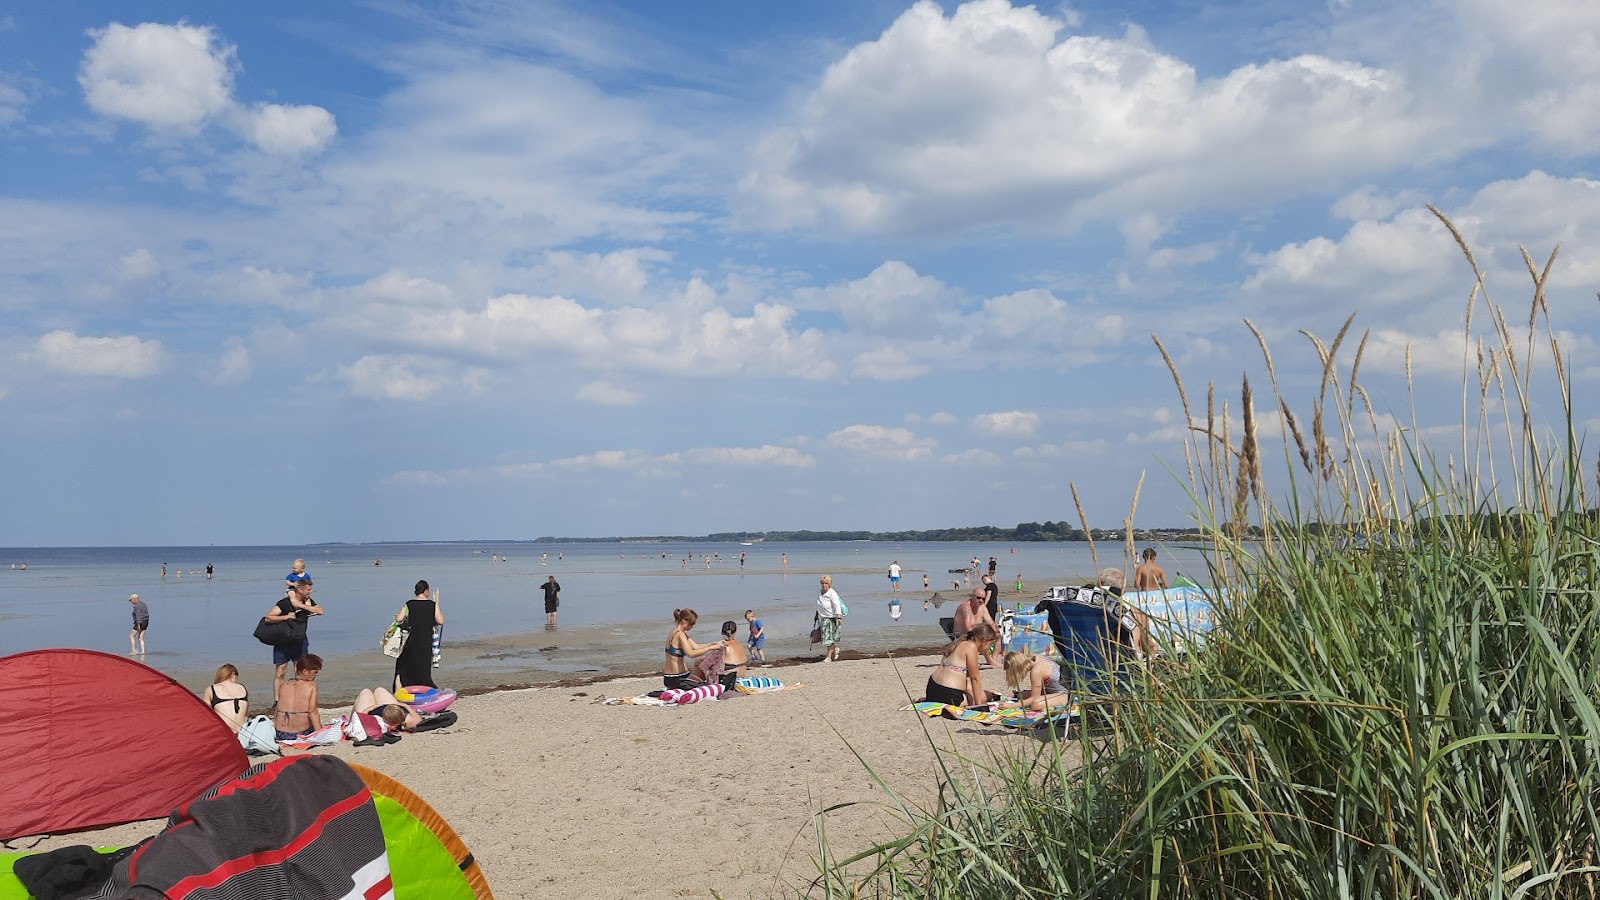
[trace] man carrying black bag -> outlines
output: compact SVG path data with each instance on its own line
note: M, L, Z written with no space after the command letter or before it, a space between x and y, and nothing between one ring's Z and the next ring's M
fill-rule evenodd
M323 615L325 610L312 599L313 581L308 577L302 577L287 595L276 603L263 618L265 622L270 623L297 620L305 624L311 615ZM309 651L309 636L296 643L273 645L273 660L275 667L273 696L276 703L279 688L285 678L288 666L300 658Z

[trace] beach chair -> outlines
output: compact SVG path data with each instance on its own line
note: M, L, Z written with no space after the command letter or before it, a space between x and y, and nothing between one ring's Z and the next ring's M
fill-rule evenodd
M1122 668L1133 655L1131 636L1110 607L1073 600L1047 600L1047 617L1064 678L1075 691L1104 694L1115 694L1123 682Z

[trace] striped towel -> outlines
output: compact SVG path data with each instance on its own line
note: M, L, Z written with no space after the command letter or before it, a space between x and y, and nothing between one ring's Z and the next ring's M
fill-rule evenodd
M797 683L786 684L771 676L760 675L758 676L747 676L737 679L736 688L739 692L746 694L755 694L797 689L805 685Z

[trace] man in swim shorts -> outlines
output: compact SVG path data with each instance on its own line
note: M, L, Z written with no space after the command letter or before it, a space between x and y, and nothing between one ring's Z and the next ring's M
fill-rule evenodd
M891 582L893 592L899 592L901 577L901 567L896 559L888 569L888 577Z

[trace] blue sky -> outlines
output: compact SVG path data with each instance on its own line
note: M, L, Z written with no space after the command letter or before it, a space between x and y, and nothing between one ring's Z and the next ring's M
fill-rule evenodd
M1240 375L1267 379L1247 318L1270 340L1282 389L1306 419L1322 370L1302 328L1329 341L1350 313L1367 339L1361 374L1381 424L1409 423L1408 353L1421 435L1460 448L1463 318L1474 277L1427 203L1451 215L1472 244L1491 296L1525 321L1529 281L1519 247L1541 260L1562 244L1547 294L1572 375L1579 428L1591 428L1600 236L1600 6L1586 0L1463 0L1113 4L1018 6L1006 2L576 3L505 1L354 4L23 3L0 12L0 386L6 492L0 546L530 538L779 529L911 529L1075 519L1074 484L1095 527L1116 527L1138 496L1139 525L1185 524L1184 411L1151 334L1171 349L1196 404L1211 381L1236 413ZM1264 409L1261 439L1284 455L1276 414Z

